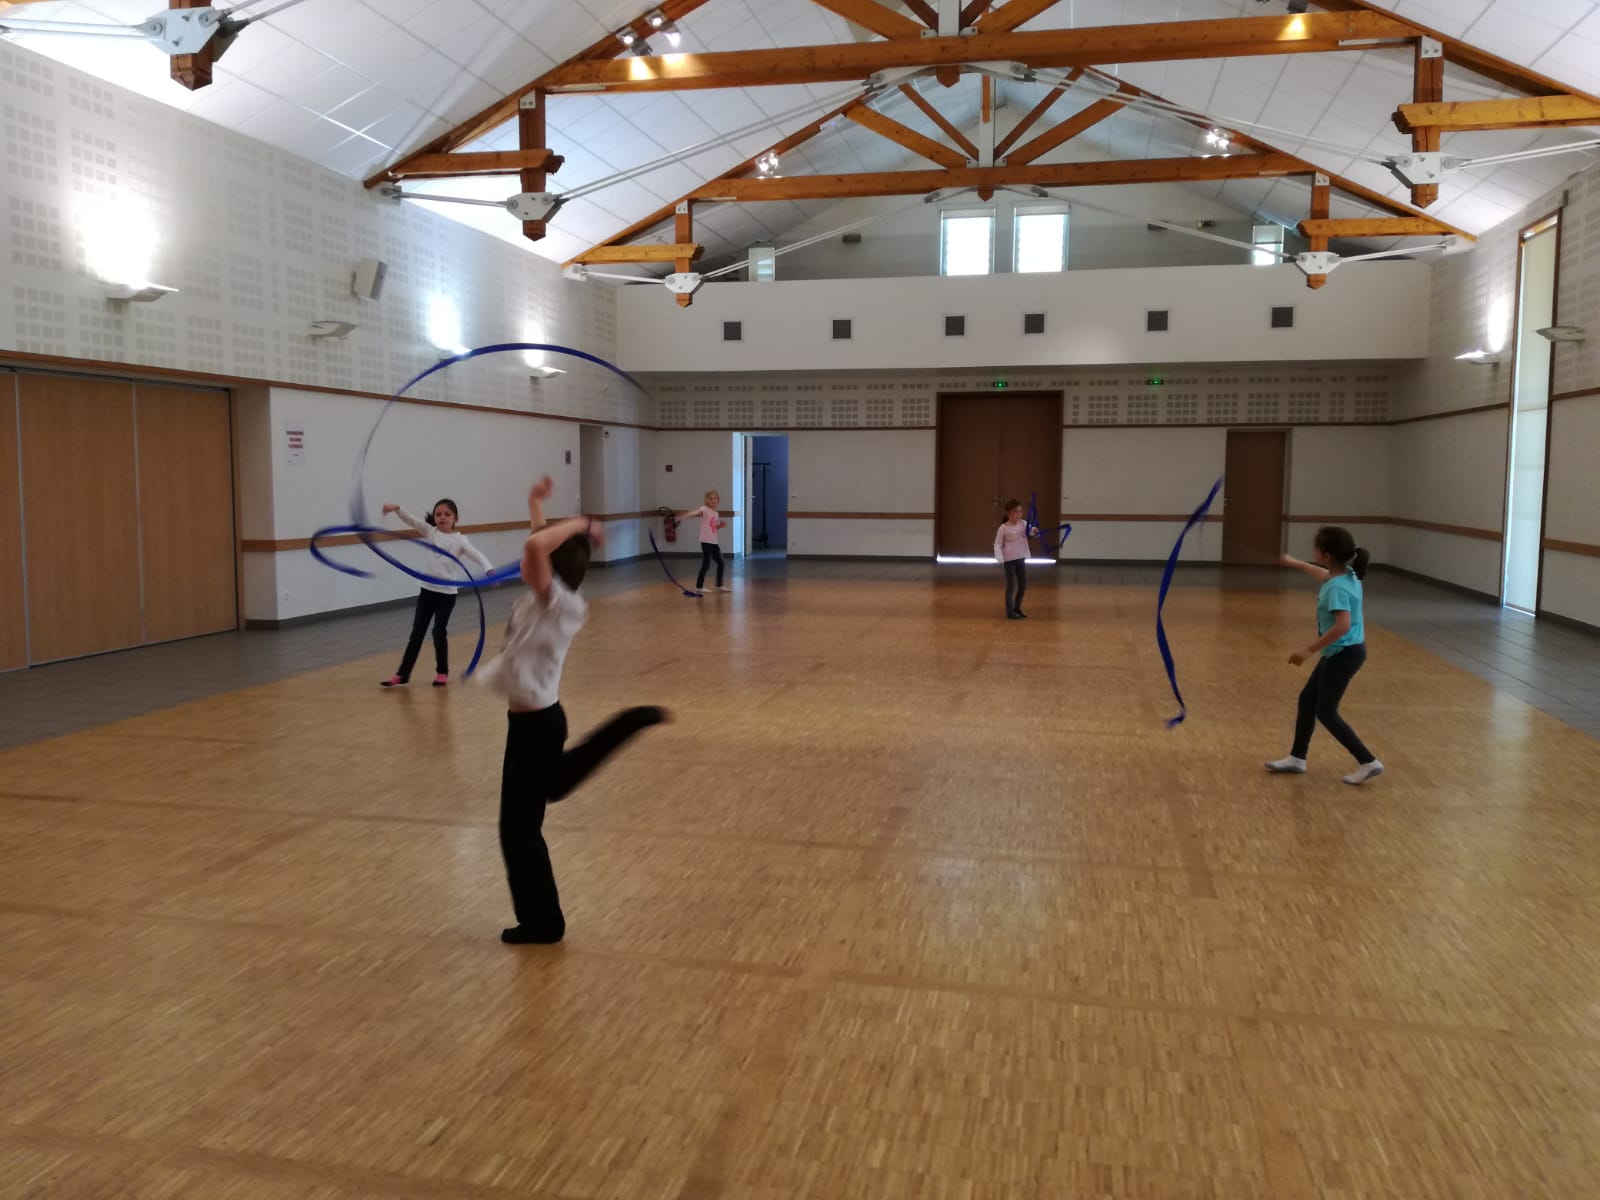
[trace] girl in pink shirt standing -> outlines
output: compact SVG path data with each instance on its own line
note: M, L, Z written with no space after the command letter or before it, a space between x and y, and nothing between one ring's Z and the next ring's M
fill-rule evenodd
M1038 529L1027 524L1022 518L1022 504L1013 498L1005 504L1006 522L998 527L994 545L995 558L1004 567L1006 586L1006 619L1024 619L1026 615L1020 609L1026 587L1026 560L1029 554L1029 536L1038 536Z
M682 521L697 516L701 518L700 542L702 558L696 585L697 590L703 590L709 567L714 560L716 566L716 589L720 591L731 591L724 584L724 561L718 542L718 530L728 523L720 518L718 511L721 495L713 489L705 493L703 506L682 514ZM737 516L736 511L729 516Z

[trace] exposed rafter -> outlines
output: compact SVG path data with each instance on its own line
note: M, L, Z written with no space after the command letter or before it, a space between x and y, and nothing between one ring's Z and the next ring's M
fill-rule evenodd
M813 3L885 38L912 38L921 36L924 26L874 0L812 0Z
M971 160L979 157L979 151L976 145L953 123L936 109L917 89L913 83L900 86L899 91L906 96L946 134L954 144L966 153Z
M865 103L858 103L847 110L844 116L928 160L946 167L966 167L971 157L963 151L949 147L878 112Z
M1415 36L1411 28L1388 15L1365 13L1253 17L1028 32L982 33L961 37L938 37L748 51L575 62L551 71L542 83L550 91L644 92L735 87L753 87L863 79L884 70L995 61L1017 61L1041 68L1067 68L1104 64L1366 50L1372 40L1404 40Z
M1520 99L1401 104L1395 115L1396 126L1403 134L1427 128L1450 132L1600 125L1600 102L1576 95L1565 94Z

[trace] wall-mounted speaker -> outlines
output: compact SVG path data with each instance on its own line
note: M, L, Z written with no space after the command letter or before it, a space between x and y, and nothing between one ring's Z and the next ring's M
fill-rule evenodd
M353 294L364 299L376 301L380 297L387 270L386 263L376 259L364 259L359 261L354 271L352 281L352 290Z

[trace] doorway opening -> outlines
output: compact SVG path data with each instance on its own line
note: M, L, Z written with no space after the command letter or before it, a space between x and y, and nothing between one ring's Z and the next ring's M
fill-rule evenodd
M777 557L786 556L787 547L787 508L789 492L789 439L787 435L747 435L747 460L749 465L748 518L744 526L743 549L747 555Z
M1559 238L1559 213L1527 227L1521 234L1514 356L1515 369L1509 439L1504 550L1501 593L1503 606L1532 614L1538 611L1542 576L1542 545L1551 380L1552 344L1537 332L1554 324Z
M1016 498L1026 509L1036 494L1038 525L1047 529L1059 525L1063 421L1061 393L981 394L971 395L944 394L939 397L936 462L935 558L937 563L994 563L993 545L998 527L1005 519L1005 501ZM1055 542L1047 538L1046 557L1027 559L1031 565L1055 565L1058 560Z

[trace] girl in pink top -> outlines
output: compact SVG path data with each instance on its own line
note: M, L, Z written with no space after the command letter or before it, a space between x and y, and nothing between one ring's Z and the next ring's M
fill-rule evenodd
M1026 560L1029 554L1029 536L1038 536L1038 529L1027 524L1022 518L1022 504L1013 498L1005 504L1006 522L998 527L994 545L995 558L1004 567L1006 586L1006 619L1024 619L1026 615L1021 610L1021 602L1026 589Z
M716 563L716 590L731 591L724 584L724 561L718 542L718 531L728 523L720 517L718 510L720 495L713 489L705 493L704 504L700 507L682 514L681 521L697 516L701 518L700 542L702 558L696 585L697 590L704 590L705 580L712 561ZM735 511L728 516L736 516Z

